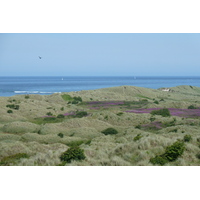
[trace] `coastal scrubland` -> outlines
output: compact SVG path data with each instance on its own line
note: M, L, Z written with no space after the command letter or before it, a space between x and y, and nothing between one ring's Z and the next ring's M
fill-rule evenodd
M101 89L46 95L17 95L9 97L0 97L0 165L3 166L154 166L158 165L165 166L191 166L200 165L200 88L192 86L180 86L169 88L169 90L144 88L132 86L121 86L119 87L105 88Z

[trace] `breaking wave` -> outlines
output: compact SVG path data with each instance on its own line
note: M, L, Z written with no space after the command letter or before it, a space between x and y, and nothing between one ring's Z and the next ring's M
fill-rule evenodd
M14 93L21 94L49 94L58 93L62 93L60 92L51 92L37 91L14 91Z

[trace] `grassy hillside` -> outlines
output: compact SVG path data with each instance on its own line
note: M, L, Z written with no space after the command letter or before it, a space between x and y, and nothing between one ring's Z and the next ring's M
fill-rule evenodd
M165 91L161 88L157 90L153 89L130 86L122 86L117 87L49 95L18 95L10 97L0 97L0 165L38 166L48 165L52 166L57 165L91 166L95 165L114 166L124 166L181 165L200 165L200 88L192 86L180 86L169 88L169 91ZM168 110L168 115L163 114L163 108Z

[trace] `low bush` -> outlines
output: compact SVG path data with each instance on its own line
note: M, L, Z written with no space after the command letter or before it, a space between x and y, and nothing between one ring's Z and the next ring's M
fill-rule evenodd
M64 115L62 114L60 114L56 117L59 118L64 118Z
M162 156L155 156L155 157L150 159L150 162L155 165L155 164L162 165L166 164L168 161L165 157L161 155Z
M156 99L154 102L155 104L159 104L159 103Z
M8 107L12 109L19 110L19 105L12 104L9 104L5 106Z
M123 115L123 112L120 112L116 114L119 116Z
M85 111L80 111L76 112L75 118L76 117L80 118L88 115L89 114Z
M150 117L150 121L152 122L155 121L156 118L154 117Z
M61 138L65 137L64 136L64 135L65 134L61 133L56 134Z
M77 97L73 97L73 98L75 101L82 102L82 98L79 96Z
M175 133L179 130L176 128L174 129L173 129L170 131L168 132L175 132Z
M183 154L185 147L184 142L182 141L178 141L176 142L170 146L167 147L164 154L156 156L155 157L150 159L150 162L153 164L163 165L167 163L168 162L172 162L176 160L177 158Z
M106 135L113 135L118 133L118 131L116 129L112 128L108 128L102 131L102 133Z
M82 102L82 98L80 96L76 97L72 97L69 95L65 94L61 96L66 102L67 100L69 105L70 103L73 104L77 104L81 102Z
M140 129L141 129L141 125L136 125L135 128Z
M169 161L174 161L180 156L183 154L185 147L184 143L182 141L178 141L176 142L170 146L169 145L166 149L166 151L164 155L167 159Z
M184 142L188 142L192 140L192 139L191 135L185 135L183 139Z
M47 112L46 115L50 116L54 116L53 115L51 112Z
M170 111L166 108L163 109L150 111L152 112L149 114L156 115L160 115L164 117L166 117L171 116Z
M200 159L200 153L197 153L196 156L196 158Z
M61 154L60 159L61 161L69 163L73 160L82 160L86 158L84 154L84 150L79 148L80 147L76 146L74 147L70 147L68 150Z
M140 135L142 134L138 134L136 137L135 136L133 140L136 141L142 138L143 136Z
M193 105L191 105L187 107L189 108L187 109L196 109L198 108Z
M11 110L7 110L7 113L13 113L13 111Z

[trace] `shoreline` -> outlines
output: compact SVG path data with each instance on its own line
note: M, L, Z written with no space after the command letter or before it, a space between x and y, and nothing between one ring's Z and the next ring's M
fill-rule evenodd
M199 86L183 85L179 85L171 87L161 87L156 89L154 88L143 87L137 86L125 85L121 85L123 86L118 86L108 87L93 89L84 90L74 91L64 92L66 91L60 92L52 92L36 91L15 91L14 90L13 95L5 96L1 96L0 94L0 97L11 97L19 95L49 95L59 94L68 93L79 93L83 91L89 91L102 90L111 88L126 87L130 87L141 88L153 90L161 90L166 92L173 91L173 88L183 87L200 88Z

